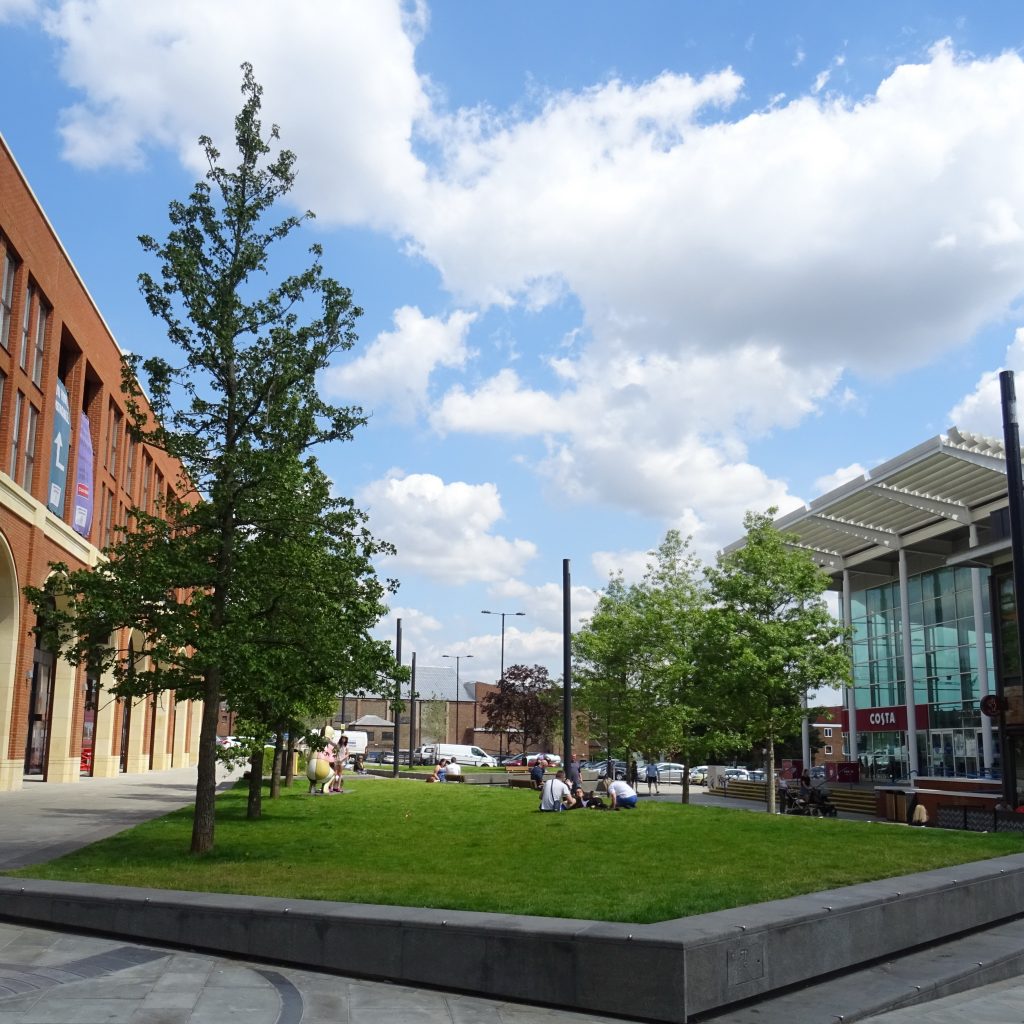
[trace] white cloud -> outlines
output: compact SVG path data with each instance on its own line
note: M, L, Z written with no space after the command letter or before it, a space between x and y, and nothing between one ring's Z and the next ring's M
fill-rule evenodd
M922 63L897 65L870 96L848 98L822 91L729 117L744 85L740 72L728 67L697 78L669 71L642 82L606 81L581 90L536 94L537 103L508 111L444 108L443 93L415 69L416 44L428 27L427 8L393 1L307 0L298 6L259 0L140 5L133 0L64 0L45 23L61 47L61 73L83 98L63 120L66 153L80 165L139 164L151 146L168 147L198 170L194 138L203 130L225 134L238 103L238 63L251 59L266 90L266 118L283 124L286 143L300 154L297 203L316 209L327 223L371 225L393 231L438 269L450 291L468 308L496 303L536 308L570 294L579 302L588 345L573 348L573 378L560 362L562 390L549 392L507 368L476 388L452 388L430 416L438 431L501 432L543 438L548 454L539 467L554 487L571 497L601 498L666 519L679 516L734 532L744 508L793 503L784 486L749 463L743 438L793 426L816 412L847 370L880 376L927 362L1007 312L1024 287L1024 61L1013 51L989 59L959 56L943 42ZM386 373L411 336L398 324L346 372L384 400L396 399ZM460 367L464 358L450 317L435 361L425 352L405 395L419 401L436 365ZM962 415L981 415L979 398Z
M634 550L624 549L617 551L594 551L591 557L591 562L594 569L604 579L620 573L627 584L639 582L647 571L652 555L650 550Z
M563 589L561 583L552 582L539 585L531 585L517 579L510 579L489 586L489 593L502 602L502 606L526 611L526 617L514 620L520 630L532 627L561 636L563 628ZM590 587L576 584L570 588L571 612L571 629L575 632L581 618L589 617L592 613L599 594Z
M383 479L375 481L363 488L358 496L359 502L368 512L374 533L392 542L399 549L394 561L406 570L417 571L444 583L461 584L473 581L495 581L520 574L524 565L536 555L536 546L530 541L506 538L491 532L494 524L503 517L500 496L494 484L447 483L433 474L403 474L396 471Z
M424 21L399 0L308 0L287 6L274 0L177 0L172 4L139 3L135 0L64 0L46 17L46 28L61 46L60 70L67 83L83 92L84 100L65 111L61 131L67 158L82 166L141 165L150 146L170 147L194 171L204 170L195 142L200 133L210 134L226 150L233 117L239 105L240 63L250 61L264 90L264 121L284 125L284 143L300 155L296 203L328 211L336 221L394 225L396 214L420 195L426 171L409 146L413 122L430 110L424 84L415 71L413 35L421 33Z
M8 22L30 19L38 15L39 7L38 0L0 0L0 24Z
M1000 438L1003 434L999 373L998 369L983 374L972 392L960 400L948 414L949 423L969 432ZM1000 368L1014 371L1015 375L1024 371L1024 328L1017 328L1013 341L1006 350L1004 365Z
M328 393L354 398L364 407L372 408L379 404L388 405L401 418L410 418L425 402L432 372L438 367L462 368L471 354L466 345L466 336L477 315L457 310L446 319L424 316L418 308L405 306L396 310L393 315L394 330L381 333L359 357L326 371L325 380Z
M868 470L859 463L854 463L847 466L838 468L831 473L820 477L814 481L816 495L825 494L845 483L864 475Z

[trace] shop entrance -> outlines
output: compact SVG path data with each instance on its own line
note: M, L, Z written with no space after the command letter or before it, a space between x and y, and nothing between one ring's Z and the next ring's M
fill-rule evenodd
M25 758L24 773L28 776L45 776L52 707L55 661L53 653L38 646L38 641L33 656L32 680L29 707L28 732Z

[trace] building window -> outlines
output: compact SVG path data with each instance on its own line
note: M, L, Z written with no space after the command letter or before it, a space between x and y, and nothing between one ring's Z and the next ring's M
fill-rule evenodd
M6 391L7 375L0 369L0 419L2 419Z
M37 438L38 432L39 412L30 402L28 406L25 451L22 486L27 492L31 493L34 480L34 467L36 459Z
M832 728L824 728L823 732L825 738L831 738L833 733Z
M24 403L24 395L19 391L16 396L16 402L12 424L9 474L12 479L16 479L20 450L20 439L21 425Z
M32 374L32 380L37 386L41 386L44 361L45 337L50 311L49 307L40 302L36 319L35 336L35 349Z
M112 492L104 489L104 548L109 547L112 535L114 496Z
M0 245L3 249L3 259L2 278L0 278L0 344L9 351L10 347L10 336L13 314L13 303L15 283L19 262L7 245L0 241Z
M393 731L384 731L382 730L380 734L380 743L389 742L393 742L394 737Z
M831 756L833 752L833 748L831 745L827 745L824 747L824 751L827 756Z
M149 456L143 453L143 468L142 491L140 506L143 511L148 512L150 511L149 507L150 491L153 464Z
M110 438L108 464L109 471L116 480L117 477L117 459L119 438L122 428L122 414L113 406L111 406L111 413Z
M134 485L134 471L135 453L136 445L130 435L126 435L126 450L125 489L131 497Z
M32 312L35 302L35 286L30 283L26 289L23 319L19 365L22 370L26 370Z

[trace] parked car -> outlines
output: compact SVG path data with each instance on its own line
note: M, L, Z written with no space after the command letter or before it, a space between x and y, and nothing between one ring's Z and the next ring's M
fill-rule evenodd
M539 752L514 755L510 757L502 759L501 765L514 767L531 766L539 759L543 758L547 762L549 766L556 767L561 767L561 758L557 755Z
M749 771L744 768L735 767L726 769L723 773L723 778L728 781L749 781Z
M756 769L748 771L748 781L761 782L765 781L765 771L760 769Z
M686 770L683 764L667 762L657 762L658 776L659 783L682 783L683 775ZM641 770L639 782L644 783L644 774Z
M819 778L824 779L826 776L826 770L824 765L812 766L809 773L812 778Z
M617 760L612 762L615 779L623 780L626 778L628 766L625 761ZM596 771L599 777L606 777L609 773L608 767L609 762L606 760L595 763L591 770Z
M689 775L689 781L691 785L706 785L708 777L708 765L691 767Z
M364 763L373 764L380 764L384 763L384 759L385 753L382 751L368 751L364 757Z

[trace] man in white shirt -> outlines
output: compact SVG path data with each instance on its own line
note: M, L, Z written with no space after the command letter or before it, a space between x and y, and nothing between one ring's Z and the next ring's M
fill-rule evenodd
M455 781L461 781L461 766L457 763L457 759L454 755L448 763L446 773L446 781L450 782Z
M617 780L609 783L606 789L611 800L611 809L616 810L623 808L632 808L636 806L638 796L636 791L625 781Z
M558 812L573 806L574 802L569 786L565 783L565 772L559 769L553 778L549 779L543 784L540 808L541 812Z

